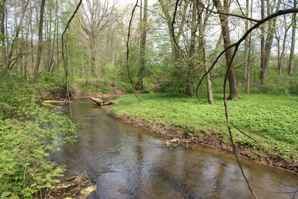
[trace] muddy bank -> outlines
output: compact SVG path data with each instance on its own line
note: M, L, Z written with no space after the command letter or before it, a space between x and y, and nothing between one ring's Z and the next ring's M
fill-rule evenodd
M202 146L211 148L232 154L232 149L231 145L225 142L221 136L215 132L211 130L207 132L202 130L195 134L200 134L198 135L189 134L185 129L173 127L165 124L147 121L141 118L137 118L124 115L118 115L113 112L110 107L106 107L105 110L108 114L125 123L141 128L145 129L154 134L159 136L164 142L167 146L171 147L175 147L179 145L188 148L193 148ZM298 174L298 162L296 161L291 162L286 160L279 156L252 149L247 146L238 144L238 153L242 158L253 161L259 164L282 169Z
M75 176L65 179L63 179L61 183L51 190L46 194L46 198L53 199L62 199L66 198L71 199L71 198L80 199L85 199L89 198L92 193L96 191L95 185L94 187L87 177L81 176Z

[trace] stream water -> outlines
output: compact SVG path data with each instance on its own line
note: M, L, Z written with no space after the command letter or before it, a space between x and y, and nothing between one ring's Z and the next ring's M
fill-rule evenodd
M67 167L67 175L86 175L96 184L97 190L91 198L110 199L185 199L249 199L250 195L239 169L232 156L204 148L192 150L182 148L169 149L157 138L141 129L134 128L124 124L110 117L103 111L86 101L75 101L71 106L71 117L80 126L78 134L78 142L74 144L65 144L52 156L53 160ZM245 170L257 194L260 199L289 199L298 198L294 193L298 188L298 176L281 170L259 165L252 162L243 161Z

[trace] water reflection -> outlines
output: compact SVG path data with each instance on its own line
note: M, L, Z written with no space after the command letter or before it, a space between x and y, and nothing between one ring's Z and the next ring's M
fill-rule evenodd
M120 123L108 116L103 112L87 102L76 102L72 104L72 117L80 126L78 138L78 143L71 145L66 145L59 151L53 157L56 162L66 164L68 175L76 175L83 174L88 175L93 182L97 184L97 198L120 199L131 199L135 198L154 199L173 198L177 199L182 198L227 199L243 199L250 198L246 185L237 166L232 157L223 154L219 154L212 151L200 149L192 151L186 150L182 148L173 149L169 149L163 146L158 139L153 137L139 129L136 129ZM292 197L289 193L295 191L298 185L298 177L294 175L275 169L259 166L249 163L245 163L245 170L250 180L255 188L259 198L282 199Z

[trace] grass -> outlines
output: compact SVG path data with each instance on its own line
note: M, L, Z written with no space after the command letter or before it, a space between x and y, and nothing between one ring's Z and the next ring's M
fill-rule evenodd
M241 134L235 129L233 130L238 143L273 154L279 155L288 160L298 160L298 97L286 96L262 95L252 95L248 96L241 96L241 99L229 102L229 108L231 117L231 121L234 126L243 130L256 140L256 142ZM129 95L119 98L117 104L113 107L113 111L119 115L126 115L141 118L149 121L163 123L173 126L181 127L192 132L200 132L196 130L203 130L207 131L211 129L223 137L227 142L227 134L224 117L224 109L222 100L219 97L214 105L207 104L206 100L193 98L185 98L154 94L147 94L140 96L141 100L136 99L134 95Z

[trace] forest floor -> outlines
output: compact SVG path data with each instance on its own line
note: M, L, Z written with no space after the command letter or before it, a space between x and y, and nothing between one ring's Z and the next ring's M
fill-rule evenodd
M225 123L223 102L221 98L216 99L216 103L210 106L205 99L174 97L165 95L153 94L140 95L137 99L134 95L127 95L119 98L112 109L113 114L120 118L124 121L150 130L164 137L168 138L167 144L203 144L218 148L227 151L231 151L227 129ZM239 100L229 102L229 112L233 129L233 133L241 155L250 159L256 160L264 164L279 167L298 172L298 130L297 126L298 122L298 97L286 96L262 95L253 95L247 96L243 95Z

